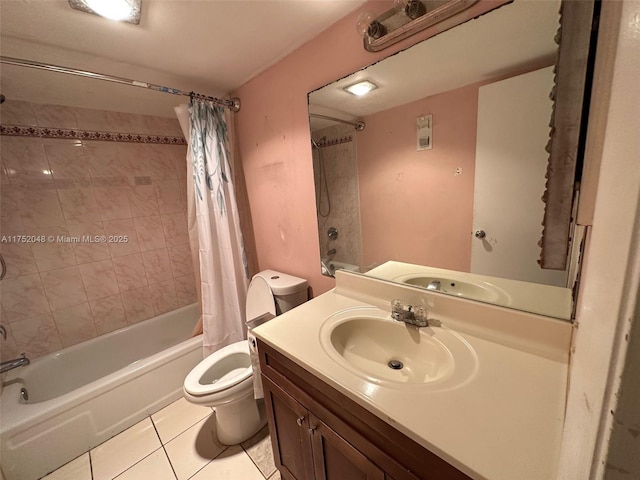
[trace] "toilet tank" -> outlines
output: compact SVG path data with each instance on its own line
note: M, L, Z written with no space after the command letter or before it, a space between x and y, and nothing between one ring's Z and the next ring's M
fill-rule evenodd
M265 270L255 275L262 277L268 284L273 294L276 301L276 306L277 314L284 313L305 302L308 300L308 282L304 279L287 274L271 270Z

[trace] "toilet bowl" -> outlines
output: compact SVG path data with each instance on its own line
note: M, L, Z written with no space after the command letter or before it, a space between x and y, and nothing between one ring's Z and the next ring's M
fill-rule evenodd
M235 445L249 438L259 431L266 423L262 400L255 401L253 386L253 372L248 341L243 340L227 346L206 357L185 378L183 389L184 397L191 403L214 407L216 414L217 437L222 444ZM306 280L270 270L255 274L248 289L246 308L248 321L267 313L274 315L287 311L307 300L307 284Z

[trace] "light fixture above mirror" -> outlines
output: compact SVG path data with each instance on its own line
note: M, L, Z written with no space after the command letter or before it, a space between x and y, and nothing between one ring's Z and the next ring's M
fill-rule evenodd
M140 23L141 7L141 0L68 0L71 8L87 13L93 14L116 21L122 21L138 25Z
M358 18L356 28L363 37L364 41L364 47L367 51L376 52L384 49L392 45L451 17L469 8L480 0L440 0L425 2L418 0L395 0L395 6L377 17L367 12L362 13Z

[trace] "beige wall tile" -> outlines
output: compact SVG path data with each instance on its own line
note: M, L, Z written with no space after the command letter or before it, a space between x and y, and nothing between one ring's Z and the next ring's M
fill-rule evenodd
M182 211L171 214L161 215L164 234L167 245L173 246L183 244L189 242L186 213Z
M172 278L149 286L150 293L155 316L168 312L177 308L178 307L175 286Z
M183 276L193 274L193 263L190 246L188 243L182 243L184 244L168 247L168 254L172 272L174 278Z
M39 273L11 278L7 278L2 281L2 307L4 315L8 322L15 322L41 314L48 313L50 309L41 280Z
M76 260L78 264L89 263L110 258L109 245L105 242L96 241L92 242L83 240L83 236L95 240L99 237L106 235L102 221L92 223L84 223L73 225L68 225L69 235L75 237L80 237L81 241L72 245Z
M171 279L172 275L167 249L154 250L145 252L142 253L143 260L148 281L150 285L152 284Z
M118 329L127 326L127 322L122 300L120 295L114 295L90 302L90 308L93 316L93 320L98 336Z
M124 219L126 220L105 221L104 226L105 232L107 236L124 237L128 238L126 242L113 242L107 244L112 257L128 255L139 252L140 250L137 238L137 233L132 219Z
M141 251L154 250L165 248L166 245L161 216L157 215L156 216L140 217L134 219L134 224L136 229L139 246Z
M115 186L111 187L95 187L94 191L101 218L103 221L133 218L132 215L128 193L129 187L125 186Z
M55 351L60 350L63 346L57 329L51 314L39 315L11 325L12 334L16 345L19 352L25 352L31 360Z
M78 128L74 110L72 107L68 107L56 105L37 104L33 103L32 106L36 117L37 123L39 127L52 127L68 129L74 129Z
M152 317L154 316L154 312L149 287L144 287L138 289L122 292L121 296L126 315L127 321L130 325Z
M36 118L31 103L23 101L7 99L3 105L2 103L2 124L6 125L25 126L37 126Z
M80 140L44 139L43 141L47 159L54 179L69 179L73 180L80 179L86 179L90 178L88 165L80 154L82 147L82 143Z
M135 217L142 217L154 215L159 215L159 209L153 185L139 185L137 186L130 187L129 192L129 198L132 214Z
M120 257L114 257L112 261L118 284L121 292L139 288L148 284L146 273L141 253L137 253Z
M119 289L118 284L111 259L96 262L83 264L78 267L83 281L88 300L93 300L117 294L119 293Z
M34 228L52 226L65 226L65 221L56 190L51 189L26 188L23 187L14 189L14 197L18 205L25 227L30 227Z
M179 307L191 304L197 302L198 299L197 294L197 287L194 276L195 275L192 274L174 278L174 282L176 293L176 299Z
M68 307L80 304L87 302L87 297L80 273L77 266L68 267L40 273L40 275L49 304L52 312Z
M92 188L72 188L68 189L58 189L58 195L64 216L67 225L95 222L99 222L101 217L97 202Z
M6 279L34 273L38 271L32 252L30 244L26 243L0 243L0 251L4 258L6 265Z
M66 347L80 343L89 339L94 338L97 334L93 321L93 317L88 302L78 305L55 311L53 315L60 337L63 346Z

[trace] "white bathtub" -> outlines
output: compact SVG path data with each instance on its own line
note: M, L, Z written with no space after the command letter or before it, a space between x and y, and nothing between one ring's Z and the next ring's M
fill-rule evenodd
M182 396L183 380L191 369L202 359L202 336L189 338L198 317L198 304L193 304L37 359L31 365L12 370L5 380L0 399L0 420L1 468L7 480L35 480L129 427ZM30 399L26 402L21 400L21 388L26 388Z

